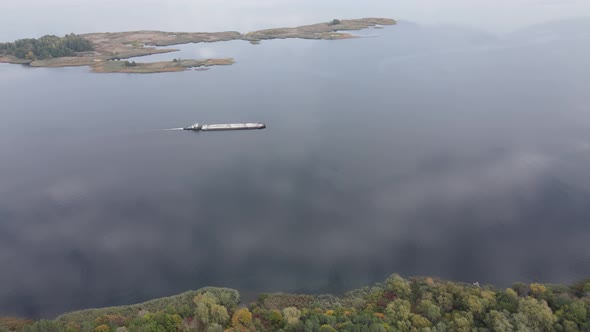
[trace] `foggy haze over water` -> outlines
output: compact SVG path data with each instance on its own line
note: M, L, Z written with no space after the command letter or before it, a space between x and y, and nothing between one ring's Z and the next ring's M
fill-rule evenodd
M422 0L423 6L375 1L359 8L351 1L318 5L317 10L289 1L224 1L225 9L203 2L203 15L184 0L158 13L157 1L147 1L129 22L116 10L113 20L102 21L108 9L139 6L135 1L80 2L60 0L64 12L44 16L33 10L31 24L15 22L29 11L21 5L0 4L0 19L15 28L0 32L1 40L44 34L109 30L150 29L211 31L237 29L241 31L314 22L336 17L387 16L407 21L382 30L367 30L358 34L375 37L336 41L274 40L255 45L240 41L182 46L181 52L148 57L144 60L198 57L234 57L238 63L205 71L146 75L90 74L87 68L30 68L0 63L1 118L0 131L0 314L49 316L73 309L130 303L210 285L233 287L243 291L340 292L385 278L388 274L425 275L503 285L518 281L570 282L590 275L590 173L590 98L590 19L568 19L587 10L585 2L524 1L487 3L491 11L529 9L520 24L508 14L498 18L511 28L496 27L484 19L478 29L459 27L476 25L459 15L442 18L450 10ZM254 132L196 133L158 130L196 123L262 121L268 129ZM481 16L482 9L467 6L465 1L453 1L448 5ZM202 22L180 12L215 17ZM53 23L65 13L74 18L61 24ZM547 16L546 6L552 6L556 21ZM281 12L277 3L294 10ZM454 22L453 26L427 25Z
M69 33L145 30L186 31L216 31L235 30L243 32L274 27L295 26L320 22L335 18L388 17L425 24L437 25L442 24L472 27L494 33L508 33L535 24L590 16L590 2L583 0L421 0L323 0L172 0L164 1L158 0L29 0L26 5L16 1L0 1L0 20L5 28L0 30L0 41L10 41L14 39L54 34L61 35Z

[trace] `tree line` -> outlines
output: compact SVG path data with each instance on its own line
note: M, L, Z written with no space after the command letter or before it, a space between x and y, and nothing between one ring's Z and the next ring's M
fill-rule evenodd
M329 332L339 331L362 332L518 332L569 332L590 331L590 279L568 286L536 283L528 284L516 283L510 288L499 290L492 287L438 280L427 277L405 279L397 275L392 275L382 283L352 291L342 296L320 295L263 294L254 302L246 306L239 303L239 293L235 290L220 288L206 288L193 293L184 300L164 298L167 308L153 310L159 306L157 300L130 306L81 311L64 315L55 320L45 320L23 324L18 328L27 332L176 332L202 331L211 332L234 331Z
M27 59L31 60L40 59L45 59L69 56L75 56L77 52L93 51L94 48L91 42L83 37L72 33L62 37L51 35L47 35L37 39L20 39L13 42L4 43L0 43L0 55L10 55L22 59Z

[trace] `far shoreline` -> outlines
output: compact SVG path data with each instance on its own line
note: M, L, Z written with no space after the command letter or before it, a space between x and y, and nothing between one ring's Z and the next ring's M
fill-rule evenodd
M0 53L0 63L5 63L27 65L31 67L73 67L86 66L91 68L91 72L98 73L156 73L185 71L194 68L206 68L222 65L231 65L235 63L234 58L212 59L176 59L172 61L144 62L130 62L126 59L138 57L179 51L178 49L156 48L193 43L207 43L236 40L243 40L255 45L264 40L283 39L339 40L359 37L343 31L351 31L397 24L396 20L385 18L362 18L364 19L339 20L290 28L280 28L260 30L243 34L235 31L215 32L175 32L153 31L148 30L108 33L92 33L76 35L86 40L92 45L92 51L77 53L73 56L68 56L37 59L36 55L30 52L26 58L20 58L13 55Z

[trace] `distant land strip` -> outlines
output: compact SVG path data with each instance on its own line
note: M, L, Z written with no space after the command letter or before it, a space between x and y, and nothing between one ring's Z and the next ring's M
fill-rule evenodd
M175 49L162 49L157 47L194 43L242 40L257 44L264 40L293 38L323 40L331 40L355 38L352 34L339 31L351 31L396 24L396 20L385 18L364 18L360 19L342 20L335 19L329 22L288 28L278 28L261 30L243 34L235 31L215 32L191 32L137 31L109 33L92 33L76 35L71 34L64 37L46 36L36 39L23 39L10 43L0 43L0 63L24 64L33 67L59 67L90 66L93 72L102 73L154 73L182 71L197 67L207 67L221 65L230 65L234 63L233 58L217 59L176 59L169 61L142 63L130 62L126 60L130 58L179 51Z

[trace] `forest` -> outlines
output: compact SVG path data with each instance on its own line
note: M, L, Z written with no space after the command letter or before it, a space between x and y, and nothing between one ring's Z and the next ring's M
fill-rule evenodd
M403 278L394 274L381 283L351 291L341 296L325 295L261 294L256 301L246 305L241 304L238 291L230 289L209 287L134 305L77 311L65 314L53 320L34 321L8 317L0 318L0 331L53 332L109 332L260 331L308 332L355 331L385 332L389 331L412 332L433 332L456 331L463 332L554 331L559 332L590 331L590 278L569 286L537 283L528 284L516 283L510 288L499 290L491 286L484 286L454 282L424 277Z
M85 52L94 50L92 43L88 40L78 35L72 33L62 37L51 35L47 35L37 39L22 39L6 43L0 43L0 55L10 55L21 59L34 60L38 60L76 55L77 52Z

